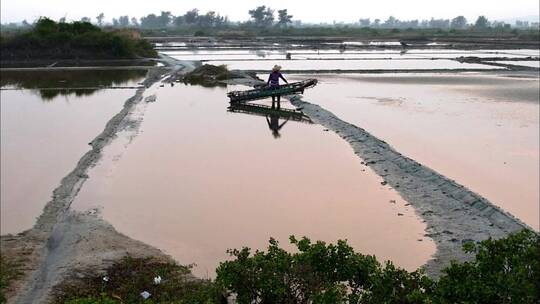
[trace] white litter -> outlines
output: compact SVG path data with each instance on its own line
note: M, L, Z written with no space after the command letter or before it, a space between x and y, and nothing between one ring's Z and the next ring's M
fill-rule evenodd
M143 293L142 291L140 295L144 298L142 299L146 299L144 300L148 299L151 295L152 294L146 291L143 291Z
M109 280L110 279L106 276L104 276L103 279L103 281L108 282Z
M158 275L159 276L154 277L154 284L157 285L161 283L162 278Z

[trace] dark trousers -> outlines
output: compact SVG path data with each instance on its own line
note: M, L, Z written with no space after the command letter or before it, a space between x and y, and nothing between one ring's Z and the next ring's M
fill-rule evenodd
M276 101L277 98L277 109L280 109L280 97L282 96L278 95L272 95L272 107L274 110ZM279 86L273 86L271 87L274 91L275 90L279 89Z

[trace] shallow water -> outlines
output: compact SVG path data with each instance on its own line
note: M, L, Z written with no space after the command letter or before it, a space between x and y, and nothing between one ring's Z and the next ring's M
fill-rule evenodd
M204 277L213 276L215 267L227 258L226 249L247 246L263 250L271 236L286 244L289 235L306 236L317 240L334 241L347 238L350 244L359 251L377 255L381 260L390 259L411 270L425 263L435 249L433 242L423 236L425 226L394 190L380 184L382 179L362 165L347 143L331 132L325 132L321 126L279 118L277 132L270 129L273 118L252 114L227 112L226 88L207 88L178 85L174 87L155 88L158 101L148 104L139 135L126 147L127 140L121 136L104 151L105 157L89 174L90 178L83 187L72 207L78 210L100 207L103 216L120 232L160 248L183 264L196 263L195 274Z
M451 59L463 56L484 57L495 57L524 58L530 56L539 56L538 50L464 50L442 49L421 49L399 50L380 50L330 49L313 50L305 49L257 50L240 49L233 50L209 49L171 50L162 52L177 59L186 60L205 60L234 59L285 59L285 53L291 53L293 59L303 58L302 59L354 58L364 59L381 58L391 58L395 59L404 58L422 58L429 59L433 58L444 59Z
M125 100L134 94L134 90L126 89L122 90L102 90L91 95L60 95L43 97L35 90L12 90L0 92L1 120L1 176L0 180L1 190L1 234L17 233L32 227L36 217L40 215L43 207L50 199L53 191L59 184L62 178L68 174L76 165L81 156L89 149L88 143L102 131L107 121L121 109ZM56 91L46 91L52 94Z
M456 61L443 59L439 60L379 60L376 59L372 60L282 60L260 61L211 61L212 64L217 65L225 64L229 69L248 70L262 70L269 69L276 64L282 66L284 71L289 70L374 70L378 69L395 70L422 69L492 69L497 67L479 64L475 64L461 63Z
M409 50L405 51L391 50L374 50L370 51L346 50L273 50L269 51L239 50L195 50L167 51L163 53L180 60L201 60L213 65L226 64L232 69L264 69L273 64L279 64L290 69L407 69L425 69L432 68L436 69L463 68L495 68L492 66L473 64L462 64L458 62L447 60L465 56L471 56L483 58L492 57L524 58L526 55L509 53L504 50L500 51L494 51L434 50ZM290 53L292 61L286 60L286 53ZM407 60L402 62L395 60ZM431 59L442 59L436 61Z
M316 76L320 82L315 88L306 91L304 100L319 104L349 122L355 124L387 142L403 154L468 187L519 218L537 230L539 229L539 112L539 81L537 77L523 78L484 75L472 73L456 75L435 74L431 75L397 74L375 75L338 75ZM291 81L313 76L289 76Z
M1 118L0 123L1 153L1 198L0 202L1 214L1 233L17 233L32 227L36 217L40 215L43 207L50 199L53 189L57 187L63 177L73 169L80 158L88 149L88 142L103 130L106 122L121 109L126 99L133 95L134 90L128 88L134 86L145 77L146 70L131 70L99 71L85 70L87 71L19 72L1 72L0 82L1 88L0 95ZM124 88L113 90L109 87Z

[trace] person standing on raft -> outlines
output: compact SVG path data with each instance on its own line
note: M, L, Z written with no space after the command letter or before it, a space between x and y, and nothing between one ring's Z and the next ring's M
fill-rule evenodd
M281 78L284 82L288 84L288 82L283 76L280 71L282 66L276 65L272 68L272 71L269 76L267 83L268 86L272 89L279 89L280 85L279 84L279 79ZM277 96L277 109L280 109L280 95L272 95L272 108L275 108L275 104L276 98Z

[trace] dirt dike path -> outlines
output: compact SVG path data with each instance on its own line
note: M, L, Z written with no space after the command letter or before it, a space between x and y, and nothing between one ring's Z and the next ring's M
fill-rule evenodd
M47 203L33 228L17 235L5 235L0 237L0 248L3 256L23 265L23 275L6 290L9 303L48 303L54 286L70 275L78 273L82 275L86 269L103 270L119 258L128 255L135 257L150 257L172 262L172 258L157 249L119 233L108 223L100 218L98 209L85 212L76 212L68 209L84 183L88 178L87 171L98 163L101 157L103 148L113 140L118 132L134 126L137 122L130 117L137 105L155 98L155 96L145 96L146 89L157 82L180 77L180 75L192 69L193 64L185 64L166 57L161 60L167 67L157 67L150 69L140 88L124 104L122 110L110 119L102 132L89 143L91 149L83 155L73 170L63 178L60 184L53 192L51 201Z
M471 255L465 254L462 250L462 244L469 242L476 242L490 238L500 238L506 236L510 233L524 229L532 229L518 219L491 203L486 199L454 181L415 161L401 154L384 141L377 138L361 128L340 119L332 113L316 105L302 100L300 96L296 95L289 98L293 105L299 108L315 122L333 131L349 143L364 165L368 166L376 173L383 178L382 185L387 185L398 191L403 198L414 207L416 214L427 223L426 235L432 238L436 242L437 250L432 259L423 266L429 276L437 278L442 269L447 266L454 260L462 262L471 259Z

